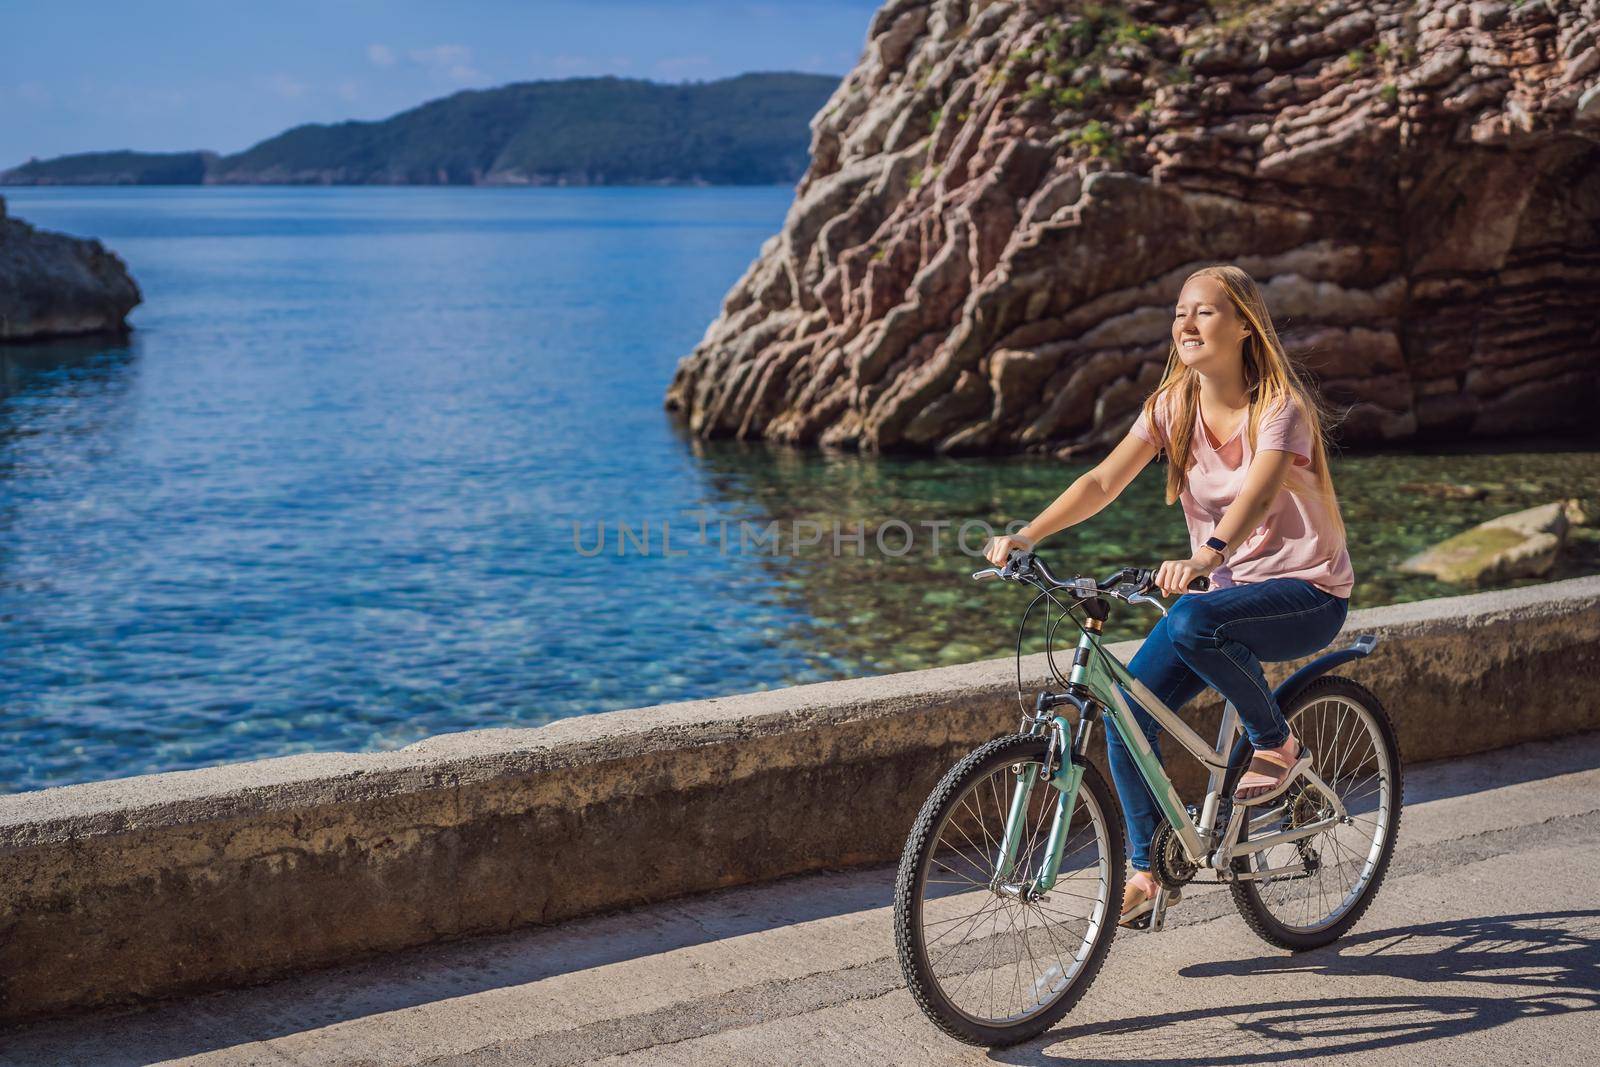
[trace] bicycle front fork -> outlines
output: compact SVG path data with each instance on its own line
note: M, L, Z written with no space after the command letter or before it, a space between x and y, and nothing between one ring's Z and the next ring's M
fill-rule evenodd
M1000 852L994 867L996 873L991 889L1032 900L1041 896L1053 888L1057 879L1083 774L1091 717L1082 717L1075 737L1069 723L1062 716L1054 716L1046 728L1052 733L1046 761L1050 771L1048 783L1056 792L1051 828L1038 872L1026 885L1010 881L1016 866L1032 795L1040 777L1041 767L1033 763L1026 764L1012 799Z

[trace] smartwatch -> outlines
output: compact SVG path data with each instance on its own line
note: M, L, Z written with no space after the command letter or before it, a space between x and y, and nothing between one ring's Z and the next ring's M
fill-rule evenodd
M1227 543L1218 537L1212 536L1204 542L1205 547L1211 548L1217 552L1220 560L1225 558L1225 552L1227 547Z

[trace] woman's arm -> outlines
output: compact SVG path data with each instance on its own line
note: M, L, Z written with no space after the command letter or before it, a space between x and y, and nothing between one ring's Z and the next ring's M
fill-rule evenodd
M988 544L985 555L995 565L1002 565L1013 547L1030 549L1049 536L1092 517L1112 502L1147 464L1159 454L1156 448L1129 432L1110 454L1092 469L1077 479L1037 516L1014 535L995 538Z
M1158 453L1155 447L1129 432L1110 454L1088 472L1081 476L1017 534L1036 543L1055 533L1088 519L1108 506Z
M1230 546L1235 546L1244 534L1261 525L1283 485L1296 454L1287 451L1268 450L1257 452L1253 457L1238 495L1212 533ZM1222 564L1222 554L1203 545L1188 560L1163 562L1157 570L1156 583L1165 595L1185 592L1194 577L1208 575Z
M1282 489L1295 454L1287 451L1270 450L1256 453L1247 471L1245 480L1235 501L1225 511L1213 534L1231 546L1236 545L1244 534L1257 528L1264 519Z

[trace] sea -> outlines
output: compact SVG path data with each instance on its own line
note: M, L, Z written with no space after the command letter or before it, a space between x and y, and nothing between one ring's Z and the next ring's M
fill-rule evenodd
M662 406L670 378L789 209L792 188L182 188L5 189L10 214L44 228L100 239L126 262L144 294L129 336L0 348L0 793L307 752L392 750L438 734L489 727L532 727L570 716L999 656L1015 649L1024 596L970 579L985 531L1032 515L1087 467L1042 458L962 459L836 455L694 439ZM1558 445L1514 454L1367 454L1339 458L1361 607L1453 592L1394 568L1414 548L1494 514L1572 493L1599 493L1595 451ZM1148 472L1106 514L1058 539L1055 569L1090 574L1172 558L1187 547L1181 516ZM1468 479L1488 487L1481 500L1433 500L1401 486ZM1561 573L1600 573L1600 543L1582 542ZM1112 636L1138 636L1155 615L1114 619Z

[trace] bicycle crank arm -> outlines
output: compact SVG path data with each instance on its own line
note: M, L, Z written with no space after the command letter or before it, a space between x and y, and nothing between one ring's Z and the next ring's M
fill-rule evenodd
M1151 913L1147 932L1154 933L1164 929L1166 912L1169 900L1169 890L1163 885L1158 887L1157 897Z

